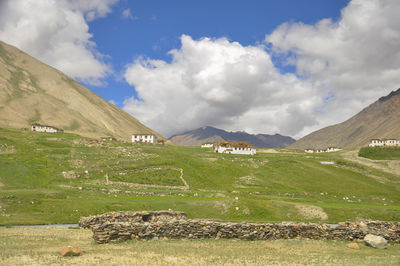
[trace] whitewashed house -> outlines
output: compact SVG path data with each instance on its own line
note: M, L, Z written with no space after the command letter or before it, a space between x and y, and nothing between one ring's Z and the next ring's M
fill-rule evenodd
M326 150L326 152L333 152L342 150L342 149L334 147L328 147Z
M400 141L395 139L386 139L385 142L385 146L398 146L400 145Z
M63 130L52 126L37 124L39 123L35 123L31 125L31 131L43 132L52 133L63 132Z
M400 146L400 140L394 139L372 139L370 142L369 146L371 147L384 146Z
M307 153L320 153L333 152L342 150L342 149L334 147L329 147L326 149L305 149L304 151Z
M202 145L201 143L201 148L212 148L214 145L214 143L203 143Z
M250 145L246 143L241 142L235 143L226 142L222 142L215 145L214 146L214 151L217 153L237 154L251 155L255 155L256 153L256 148L255 148Z
M135 143L153 143L151 144L157 143L157 136L156 136L152 134L133 134L132 137L132 142Z
M369 146L372 147L380 146L384 146L384 140L376 139L372 139L370 142Z

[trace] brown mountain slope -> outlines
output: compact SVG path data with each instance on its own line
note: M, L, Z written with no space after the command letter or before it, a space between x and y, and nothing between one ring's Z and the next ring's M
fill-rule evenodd
M400 139L400 88L396 91L393 91L388 95L380 99L364 109L362 111L346 121L336 125L330 126L314 132L302 138L290 146L288 147L295 149L318 148L325 148L329 146L333 146L341 148L354 148L367 145L372 138L393 138Z
M29 127L31 123L35 122L62 128L67 132L71 132L91 137L111 136L129 141L132 133L155 133L130 115L105 100L59 71L41 62L12 46L0 41L0 127L20 128Z

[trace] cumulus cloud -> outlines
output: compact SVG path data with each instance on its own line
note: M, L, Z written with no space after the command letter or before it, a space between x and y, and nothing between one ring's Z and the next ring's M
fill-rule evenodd
M92 41L87 22L97 18L106 16L111 10L111 6L118 0L97 0L85 1L63 0L57 1L45 0L41 1L29 0L6 0L0 2L0 39L25 51L35 57L75 78L87 83L94 84L100 84L102 79L110 72L110 68L104 61L104 56L96 50L96 44Z
M126 99L124 109L151 127L167 136L176 133L207 125L211 125L231 130L245 130L251 132L273 133L277 132L299 137L319 128L345 120L359 111L364 107L399 86L400 80L400 17L397 13L400 8L400 2L396 0L353 0L343 9L339 20L324 19L313 25L308 25L301 23L284 23L265 38L268 49L262 46L243 46L236 42L231 42L223 38L216 39L204 38L197 41L186 35L181 36L181 48L170 52L172 59L170 63L164 61L147 58L139 58L126 68L125 77L128 83L134 86L140 99L132 98ZM272 62L271 57L284 61L280 63L295 66L296 74L282 74Z
M140 99L131 98L124 101L124 109L140 119L147 125L163 134L168 135L206 125L212 125L234 130L246 130L252 132L274 133L278 131L293 135L302 130L307 125L313 125L317 122L312 110L321 104L318 98L311 96L315 93L308 82L301 81L292 74L280 74L273 64L269 55L262 46L251 46L245 47L236 42L231 42L224 38L216 39L205 38L198 40L194 40L189 36L183 35L181 38L182 48L170 51L172 62L168 63L164 61L145 58L139 58L134 63L127 67L125 77L128 83L134 86ZM303 116L303 124L296 121L297 116Z
M294 65L298 74L312 83L320 91L329 90L334 100L327 102L324 111L320 113L318 119L322 125L339 122L358 112L362 108L382 96L399 87L400 81L400 17L397 12L400 8L400 2L396 0L353 0L341 11L341 19L335 22L330 19L324 19L313 25L307 25L300 23L286 23L280 26L271 34L266 36L266 41L272 45L272 52L285 58L287 64Z

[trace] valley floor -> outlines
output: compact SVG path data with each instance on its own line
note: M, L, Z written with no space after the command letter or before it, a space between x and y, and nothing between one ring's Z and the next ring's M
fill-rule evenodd
M360 241L358 249L351 249L345 246L350 242L340 241L288 240L251 241L233 239L229 240L224 239L214 240L158 240L140 241L136 240L100 245L94 243L91 230L75 229L33 228L0 228L0 265L82 265L289 265L400 265L400 245L395 244L389 245L387 249L383 250L374 249L366 246ZM84 254L78 257L62 257L56 252L59 248L67 245L76 246L84 250Z

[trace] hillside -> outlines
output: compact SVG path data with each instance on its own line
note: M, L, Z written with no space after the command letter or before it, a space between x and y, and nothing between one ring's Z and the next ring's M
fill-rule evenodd
M0 128L0 225L11 224L76 223L80 217L120 210L165 210L172 209L186 212L190 218L214 218L232 221L320 221L333 222L364 219L400 220L400 175L379 163L381 170L344 159L341 152L328 154L282 153L261 153L254 156L225 154L220 154L196 147L145 145L111 141L99 141L68 133L44 133ZM323 165L320 161L335 161L336 165Z
M132 133L155 133L127 113L105 100L59 71L41 62L12 46L0 41L0 127L17 128L27 128L34 122L54 126L63 129L67 132L71 132L90 137L112 136L129 141Z
M382 97L378 100L364 109L354 116L342 123L324 128L314 132L300 139L289 147L295 149L318 148L324 148L331 146L342 148L354 148L367 145L372 138L391 138L400 139L400 88L396 91L392 91L389 95Z
M185 146L199 146L205 142L228 141L235 142L239 141L243 141L251 144L259 148L284 148L296 141L292 138L287 136L283 136L278 134L273 135L261 134L257 134L255 135L244 132L230 132L212 127L205 127L175 135L169 138L174 143Z

